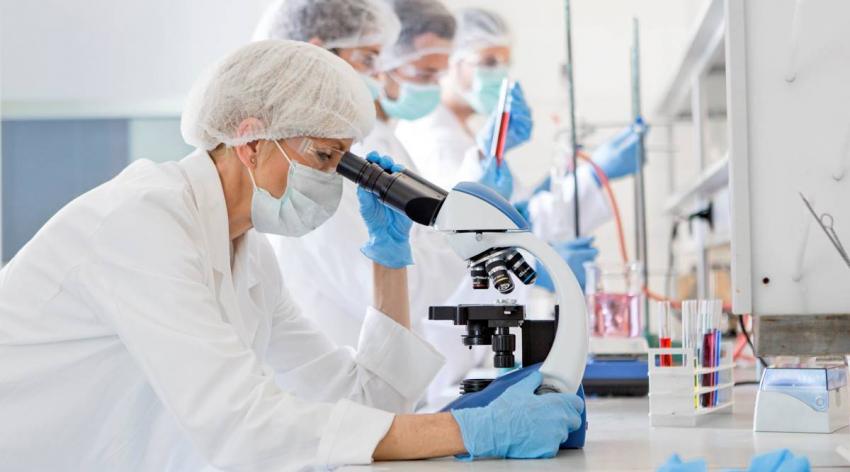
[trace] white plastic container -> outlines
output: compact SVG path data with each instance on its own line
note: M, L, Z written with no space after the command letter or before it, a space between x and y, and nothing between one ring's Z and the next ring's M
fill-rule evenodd
M709 368L699 367L696 351L679 348L652 348L648 350L649 376L650 421L652 426L668 426L691 427L699 425L714 414L732 413L734 379L733 374L732 343L722 342L720 362L717 367ZM717 375L713 385L702 386L708 374ZM672 366L662 366L662 356L672 356ZM716 396L716 401L708 402L711 395ZM710 404L705 406L703 399Z

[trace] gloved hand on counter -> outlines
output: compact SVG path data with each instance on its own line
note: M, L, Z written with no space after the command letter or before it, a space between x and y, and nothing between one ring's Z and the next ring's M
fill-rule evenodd
M810 464L807 458L802 456L795 456L792 452L787 449L780 449L770 452L754 456L745 472L809 472L811 469ZM658 472L707 472L708 469L705 460L701 459L683 462L677 454L674 454L666 463L659 467ZM736 472L733 468L727 472Z
M584 401L573 393L551 393L538 395L534 393L543 379L539 371L535 371L511 387L485 407L469 408L451 411L460 428L466 450L470 459L488 457L525 459L555 457L560 445L566 440L570 432L575 431L581 426L581 413L584 408Z
M507 200L510 200L513 190L514 185L511 171L506 162L502 162L501 166L497 165L496 159L492 157L488 157L484 164L484 173L478 182L494 190Z
M367 243L361 247L361 252L373 261L390 268L401 268L413 264L412 254L409 242L409 237L412 221L405 215L383 204L378 197L358 186L357 193L361 215L366 224L369 236ZM405 170L403 166L394 163L392 159L386 156L382 156L376 152L371 152L365 157L369 162L376 163L384 169L393 172L398 172Z
M789 449L781 449L759 455L753 457L747 472L808 472L811 468L810 464L807 458L803 456L795 456Z
M592 154L592 159L605 173L608 178L612 180L634 174L638 169L638 155L641 136L646 135L647 129L640 117L633 125L626 128L617 134L614 138L598 147Z
M678 454L673 454L667 461L666 463L659 467L658 472L705 472L707 468L705 460L702 459L698 459L686 462L681 459Z
M598 256L599 250L593 247L594 237L583 237L562 243L553 244L553 247L565 261L569 266L583 290L584 290L586 278L585 276L584 263L593 261ZM538 265L537 269L537 279L536 286L543 288L551 292L555 291L553 283L550 276L543 267Z
M521 87L517 82L511 87L509 99L511 108L511 113L506 138L504 151L507 152L517 146L526 142L530 139L533 126L531 112L526 102ZM501 118L497 109L491 114L483 128L479 132L476 140L480 150L486 156L490 155L495 134L494 130Z

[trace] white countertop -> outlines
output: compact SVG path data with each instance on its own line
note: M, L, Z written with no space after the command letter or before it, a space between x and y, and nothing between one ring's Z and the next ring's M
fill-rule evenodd
M835 451L838 446L850 447L850 432L845 428L832 434L753 433L752 420L757 385L735 387L734 413L719 415L696 428L651 427L648 421L648 398L589 399L587 404L589 427L586 446L583 450L564 450L553 460L491 460L464 462L448 459L421 461L376 463L370 466L352 467L342 469L352 471L397 471L476 470L498 471L515 470L547 470L638 471L655 470L675 452L685 460L705 458L711 469L746 468L753 455L787 447L796 454L807 456L814 470L850 470L850 464Z

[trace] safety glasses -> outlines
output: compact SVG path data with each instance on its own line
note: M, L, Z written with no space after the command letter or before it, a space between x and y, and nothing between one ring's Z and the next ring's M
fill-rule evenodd
M297 156L288 155L290 159L295 159L298 163L303 164L319 171L327 173L332 173L336 172L336 168L339 161L339 156L345 152L328 143L319 142L309 138L304 137L283 140L291 151L293 149L297 152Z
M351 53L348 59L356 69L360 70L366 74L373 75L380 70L380 63L379 54L374 51L371 51L363 49L354 49Z
M423 85L439 84L442 79L445 75L445 71L441 70L421 69L411 64L407 64L396 68L395 73L390 75L394 78Z

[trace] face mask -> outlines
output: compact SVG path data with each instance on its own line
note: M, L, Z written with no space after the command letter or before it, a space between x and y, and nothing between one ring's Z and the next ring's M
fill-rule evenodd
M289 164L288 178L285 193L280 199L274 197L265 190L257 186L253 174L248 170L254 187L252 201L252 222L257 231L285 236L300 237L315 229L329 219L337 210L342 194L342 177L337 173L326 173L292 161L277 141L273 141Z
M399 97L395 101L383 96L379 101L384 111L391 117L404 120L415 120L423 117L431 113L439 104L441 96L441 90L439 84L422 85L398 80L400 86Z
M364 82L369 90L373 100L377 100L380 96L382 88L381 84L374 78L369 75L365 74L361 74L361 77Z
M502 82L508 75L507 70L502 67L489 68L481 67L476 67L474 75L471 89L462 93L463 97L473 109L478 114L488 115L496 109L500 97Z

